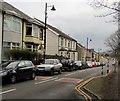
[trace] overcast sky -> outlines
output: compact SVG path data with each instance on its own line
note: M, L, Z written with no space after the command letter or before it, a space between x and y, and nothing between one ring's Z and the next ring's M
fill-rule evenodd
M102 49L102 51L109 49L104 43L106 38L108 37L117 30L117 24L111 23L105 23L113 20L112 17L113 16L103 18L97 17L95 17L102 14L106 14L110 12L111 12L106 9L102 10L95 9L88 5L88 1L91 1L89 0L49 0L4 0L11 4L17 8L33 18L34 17L35 17L43 21L44 21L44 17L45 5L46 1L48 4L48 6L53 5L55 5L56 11L54 11L54 12L49 9L52 9L48 7L48 16L47 23L48 23L59 29L67 34L71 36L84 46L86 47L87 39L87 37L93 41L89 42L89 48L94 48L97 52L98 48Z

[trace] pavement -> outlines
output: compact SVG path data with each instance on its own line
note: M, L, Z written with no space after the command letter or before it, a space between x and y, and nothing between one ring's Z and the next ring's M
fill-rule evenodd
M120 66L117 66L116 70L115 71L113 66L111 71L108 75L104 76L106 75L99 77L95 78L83 87L85 88L85 89L96 96L99 100L105 100L120 101L120 90L119 92L120 88L120 83L119 85L120 81L119 83L120 79ZM93 99L94 101L94 98Z

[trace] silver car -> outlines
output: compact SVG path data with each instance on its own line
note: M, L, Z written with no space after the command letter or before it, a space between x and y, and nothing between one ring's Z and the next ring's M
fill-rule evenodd
M36 68L36 74L38 74L42 72L49 73L50 75L54 75L54 72L58 72L60 75L62 70L62 65L58 59L45 59L45 63L40 65L37 65Z

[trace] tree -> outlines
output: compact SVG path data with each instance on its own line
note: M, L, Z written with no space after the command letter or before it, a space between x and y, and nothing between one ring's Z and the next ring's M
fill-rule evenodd
M90 5L96 8L107 8L117 12L120 12L119 6L120 2L117 0L112 1L110 0L91 0L90 3Z
M120 20L120 4L119 0L113 0L115 1L107 0L90 0L89 5L91 5L93 8L98 9L102 9L106 8L111 12L109 12L106 14L99 15L98 17L104 17L112 15L114 19L112 22L119 22Z
M105 44L111 48L115 53L119 54L120 52L120 29L114 33L111 35L109 35L111 36L107 38L105 42Z
M103 14L97 17L104 17L111 16L112 15L114 19L112 22L117 22L118 24L118 30L114 33L111 35L110 36L110 37L106 39L105 44L111 48L114 52L119 60L120 60L120 1L118 0L112 0L114 1L110 0L92 0L88 3L94 8L99 9L105 9L105 8L109 10L111 12L106 13L108 14Z

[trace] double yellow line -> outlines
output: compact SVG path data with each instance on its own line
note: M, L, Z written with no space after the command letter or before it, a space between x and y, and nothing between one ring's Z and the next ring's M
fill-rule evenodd
M92 98L82 90L81 89L82 87L92 80L94 79L92 78L90 78L85 81L81 83L75 87L76 91L77 91L82 95L85 97L86 101L92 101Z

